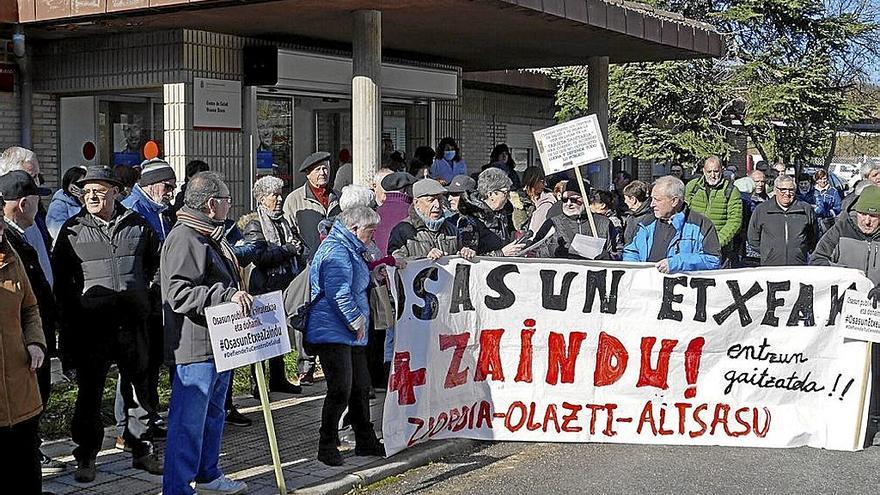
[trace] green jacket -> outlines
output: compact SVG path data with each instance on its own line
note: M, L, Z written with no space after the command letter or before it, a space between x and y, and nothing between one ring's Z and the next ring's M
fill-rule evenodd
M700 177L690 181L687 185L685 193L685 201L692 210L705 214L714 223L722 250L728 246L740 230L742 221L742 200L739 192L728 179L724 179L713 187L707 185L704 177Z

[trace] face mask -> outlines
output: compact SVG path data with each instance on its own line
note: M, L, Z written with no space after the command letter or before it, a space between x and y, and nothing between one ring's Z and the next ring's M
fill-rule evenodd
M455 158L456 152L455 150L444 151L444 159L447 161L451 161Z

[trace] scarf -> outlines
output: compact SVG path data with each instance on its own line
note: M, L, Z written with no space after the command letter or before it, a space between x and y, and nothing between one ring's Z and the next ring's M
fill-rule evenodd
M191 208L187 206L183 206L177 213L177 218L180 223L211 239L220 249L222 255L228 262L236 278L240 280L241 268L230 245L225 238L225 230L223 222L218 223L208 217L204 213Z
M429 218L424 216L418 209L414 208L413 209L421 220L422 220L427 228L432 232L438 232L441 227L446 220L446 216L441 216L439 219L433 220Z
M283 212L276 215L261 206L257 206L257 211L264 237L269 244L281 246L292 242L293 238L293 232L289 225L283 219Z
M330 192L328 188L324 187L313 187L309 182L308 186L318 201L324 208L326 210L330 203Z

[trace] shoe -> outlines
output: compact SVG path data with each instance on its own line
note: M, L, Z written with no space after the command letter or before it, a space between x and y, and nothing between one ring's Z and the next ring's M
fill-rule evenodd
M299 381L301 385L312 385L315 383L314 374L314 370L310 370L310 371L299 376Z
M343 465L344 461L343 457L337 448L327 449L323 449L319 448L317 456L317 459L321 462L329 466L339 466Z
M196 483L195 488L197 494L202 495L233 495L245 493L247 489L247 484L242 481L238 481L227 478L225 475L221 475L220 477L208 483Z
M251 394L253 398L259 401L260 399L259 389L257 385L253 385L251 389Z
M302 387L298 385L295 385L285 380L283 382L270 385L269 390L273 392L291 394L302 394Z
M248 427L252 425L252 420L243 415L243 414L234 407L226 412L225 423L233 426L244 427Z
M154 452L146 455L132 459L132 468L143 470L151 474L158 475L163 475L163 467L158 457Z
M53 459L40 451L40 458L42 474L44 475L51 474L55 474L63 472L67 469L67 465L63 462Z
M152 441L159 440L163 440L167 438L167 428L158 424L151 424L145 433L144 438L146 440Z
M83 460L79 461L74 476L75 481L82 483L89 483L95 480L96 472L95 459L91 459L87 460Z
M384 445L377 441L375 441L363 446L356 444L354 451L354 456L372 456L385 457L386 453Z

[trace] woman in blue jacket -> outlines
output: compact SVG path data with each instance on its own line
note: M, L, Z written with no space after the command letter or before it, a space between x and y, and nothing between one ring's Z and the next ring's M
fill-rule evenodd
M327 465L336 466L343 464L343 459L337 447L339 421L346 407L356 438L355 455L385 455L384 448L377 438L371 422L368 396L370 383L365 350L368 337L370 272L365 259L366 245L370 243L380 217L368 207L360 206L344 210L338 215L327 238L320 244L311 263L309 272L312 304L304 339L322 363L327 386L327 394L323 406L317 459Z

